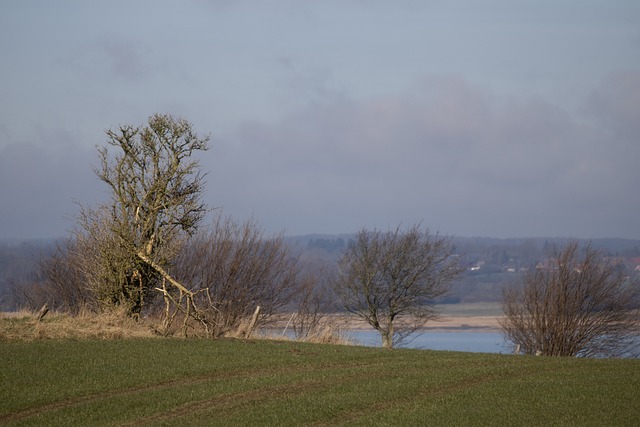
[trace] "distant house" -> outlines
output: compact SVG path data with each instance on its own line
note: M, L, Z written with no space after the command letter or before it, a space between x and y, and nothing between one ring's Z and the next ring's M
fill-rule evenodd
M548 259L547 260L540 262L536 265L536 269L539 270L551 270L556 269L556 268L553 263L552 260Z
M484 267L485 263L484 261L478 261L477 263L473 265L470 269L472 271L477 271Z

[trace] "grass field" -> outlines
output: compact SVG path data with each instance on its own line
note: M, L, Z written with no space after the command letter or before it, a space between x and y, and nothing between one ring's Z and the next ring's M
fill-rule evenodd
M607 360L533 357L411 350L386 350L374 348L254 340L149 339L79 340L0 341L0 425L319 425L586 425L603 426L638 425L640 410L640 360Z

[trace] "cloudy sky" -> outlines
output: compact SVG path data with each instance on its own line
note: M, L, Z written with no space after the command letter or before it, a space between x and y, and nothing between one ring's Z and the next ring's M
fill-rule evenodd
M485 0L393 0L308 0L72 1L23 0L0 2L0 238L62 237L70 228L79 203L94 205L108 197L90 168L97 163L96 146L106 143L105 131L123 124L142 125L152 113L168 113L188 119L201 134L211 134L211 150L200 156L203 169L208 172L205 202L239 219L254 217L267 231L291 234L355 232L362 227L386 228L419 221L433 230L459 236L521 237L640 238L640 3L636 0Z

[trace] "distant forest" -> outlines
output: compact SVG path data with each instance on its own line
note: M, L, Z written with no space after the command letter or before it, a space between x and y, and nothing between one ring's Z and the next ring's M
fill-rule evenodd
M459 257L465 272L453 285L450 293L438 302L443 303L460 303L500 301L503 287L508 286L517 286L525 272L545 262L555 247L560 247L572 239L566 238L508 238L510 239L453 237L455 253ZM0 240L0 310L10 311L19 308L13 297L12 288L37 280L37 266L40 259L50 253L55 247L56 242L51 240ZM335 269L339 258L351 239L351 235L309 235L288 237L287 240L292 246L307 268L321 268L329 272ZM628 271L630 275L640 274L640 240L609 238L604 239L580 240L581 245L589 242L613 263Z
M454 250L466 272L455 281L449 294L438 302L445 303L495 302L502 300L502 289L506 286L518 286L524 273L545 262L553 252L554 248L559 248L575 238L517 238L453 237ZM288 238L298 250L302 257L316 264L322 264L335 267L337 261L350 239L351 235L307 235ZM640 240L611 238L589 240L577 239L583 245L590 244L613 263L628 271L630 275L640 274Z

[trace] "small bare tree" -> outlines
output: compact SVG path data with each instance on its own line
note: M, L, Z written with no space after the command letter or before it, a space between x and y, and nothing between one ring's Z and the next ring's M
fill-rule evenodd
M335 281L334 288L345 309L363 319L381 334L383 347L390 348L400 343L409 335L419 330L429 321L438 318L438 313L434 307L434 300L447 292L453 279L461 273L457 257L453 256L452 244L448 238L430 234L428 230L422 231L419 225L415 225L404 231L399 227L392 231L385 232L362 229L349 244L339 263L339 272Z
M208 333L214 337L230 334L243 333L239 329L255 311L257 306L261 307L256 325L264 325L281 309L291 303L299 290L297 258L293 256L282 235L266 236L253 219L240 224L227 217L217 215L211 228L195 236L188 241L175 261L172 270L174 276L191 290L196 297L195 301L210 326ZM171 319L177 313L167 304L165 314L165 319Z
M71 236L56 243L50 253L42 254L35 265L35 269L29 277L13 284L14 297L19 306L32 310L36 310L46 304L52 309L77 315L83 308L91 309L96 307L96 298L92 288L87 285L87 278L83 270L83 266L86 253L80 249L77 241Z
M554 252L553 257L545 264L525 275L522 287L505 288L503 294L503 309L505 316L501 324L505 337L526 354L537 354L553 356L621 356L637 345L639 289L623 271L606 262L600 253L589 245L582 252L575 241Z
M301 278L299 282L299 293L297 297L295 310L289 322L297 340L303 340L322 341L323 338L336 338L338 324L328 313L335 310L334 299L330 287L330 275L326 270L325 266L311 264L307 261Z
M96 308L96 296L92 289L87 285L86 264L86 250L74 239L69 237L58 242L52 254L41 259L38 265L39 274L42 278L46 291L48 304L53 308L74 314L78 314L81 310Z

